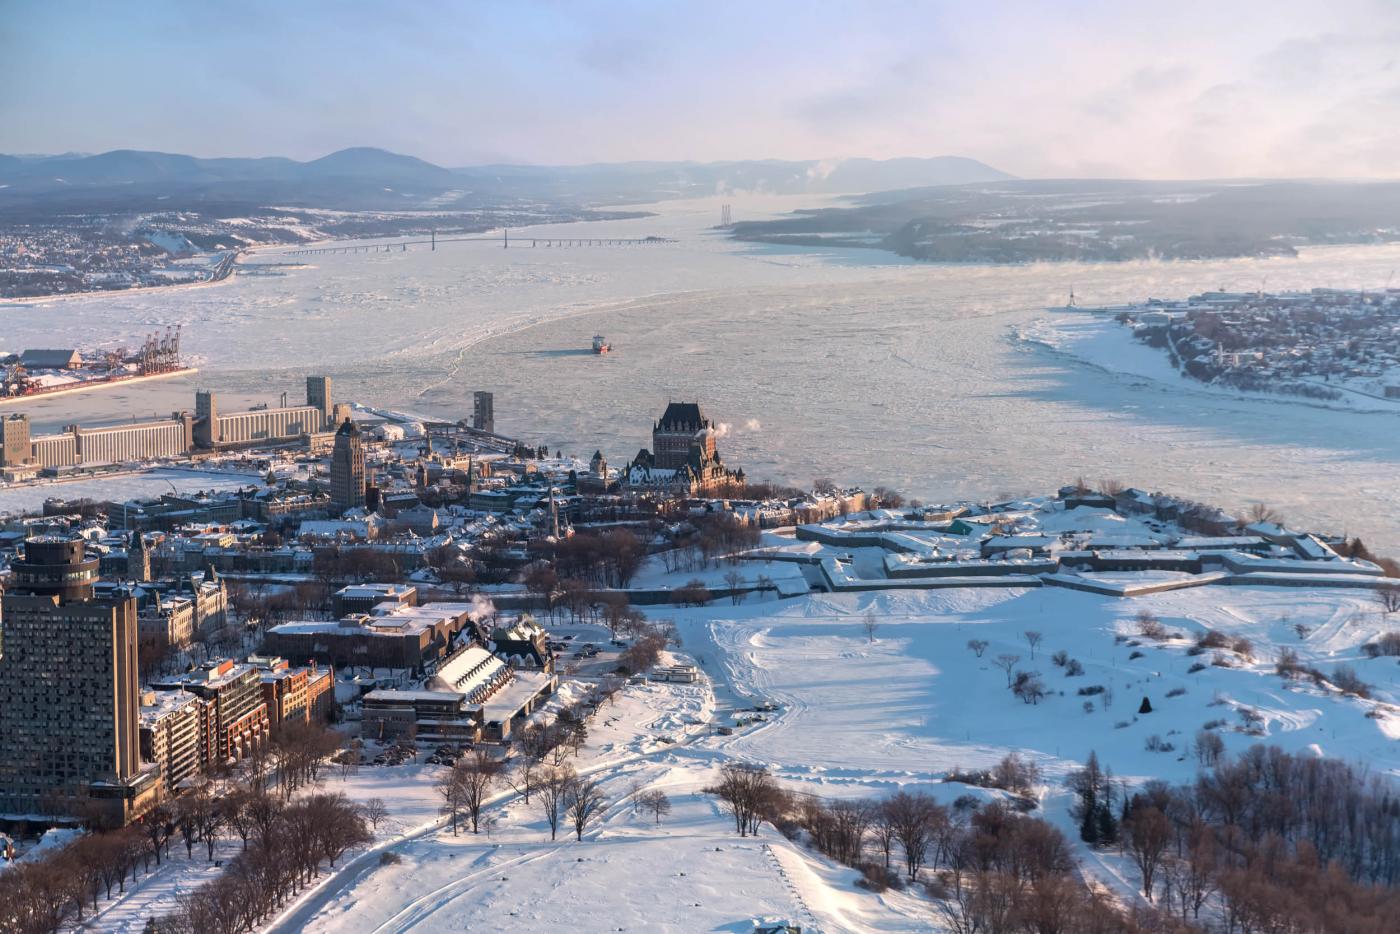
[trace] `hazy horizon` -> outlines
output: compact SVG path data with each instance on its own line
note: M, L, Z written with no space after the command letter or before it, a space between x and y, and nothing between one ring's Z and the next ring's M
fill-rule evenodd
M452 167L498 163L553 165L624 162L965 156L1022 177L1121 177L1154 178L1395 177L1393 153L1400 142L1400 6L1377 1L1208 4L1194 0L1151 11L1080 0L1049 10L1028 2L860 5L778 3L574 6L549 3L459 7L443 4L398 8L360 3L178 5L166 0L119 8L62 1L13 7L0 42L0 77L9 89L0 126L0 152L53 153L140 149L214 157L282 155L306 161L351 146L376 146Z

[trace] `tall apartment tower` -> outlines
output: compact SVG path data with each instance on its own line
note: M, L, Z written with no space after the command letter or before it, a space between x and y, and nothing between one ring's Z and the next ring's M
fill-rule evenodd
M476 391L474 395L473 414L473 428L482 431L494 434L494 419L493 396L492 392Z
M366 499L366 467L362 440L358 427L347 417L336 433L332 455L330 472L331 486L331 499L334 506L341 511L364 506Z
M196 395L193 434L195 445L202 448L212 448L221 441L215 393L207 390L197 390Z
M332 385L331 378L327 376L308 376L306 382L306 397L308 405L318 408L322 414L321 425L315 430L326 431L335 427L331 389Z
M30 428L28 416L17 413L4 417L0 417L0 467L20 466L32 462L32 448L30 438Z
M26 540L24 558L14 564L11 587L3 596L3 641L0 645L0 812L100 818L117 825L138 817L153 803L159 787L159 770L141 768L138 718L137 601L123 590L111 598L95 598L93 585L98 576L98 560L86 558L82 538L44 536Z

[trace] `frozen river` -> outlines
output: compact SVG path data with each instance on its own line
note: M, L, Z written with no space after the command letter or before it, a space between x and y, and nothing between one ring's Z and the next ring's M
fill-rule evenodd
M495 391L498 430L588 457L597 446L616 464L649 443L650 424L669 399L697 399L728 429L720 450L753 477L807 483L816 477L897 487L930 500L1040 492L1081 475L1181 493L1232 508L1264 500L1298 523L1359 535L1386 551L1400 554L1400 417L1341 412L1290 402L1229 398L1116 372L1016 340L1013 333L1074 292L1084 304L1182 296L1211 288L1378 287L1400 263L1400 246L1308 250L1300 259L1002 267L915 265L881 253L770 247L730 243L708 228L719 215L716 201L665 204L658 217L556 228L581 235L675 236L678 244L636 248L510 249L478 242L405 252L312 257L305 268L272 265L300 261L268 250L255 256L252 269L217 287L0 307L0 349L128 343L155 325L182 323L200 376L29 405L33 418L48 427L190 408L195 382L223 392L222 407L299 392L306 372L328 372L340 397L452 418L467 416L473 389ZM741 219L796 206L796 201L730 199ZM586 352L593 333L604 333L617 349L602 359Z

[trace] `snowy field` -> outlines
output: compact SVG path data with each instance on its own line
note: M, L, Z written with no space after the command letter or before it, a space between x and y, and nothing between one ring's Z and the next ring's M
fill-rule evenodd
M1174 592L1129 601L1061 590L961 590L834 595L673 610L688 657L708 676L697 685L633 685L595 718L577 768L602 782L610 805L582 842L551 839L539 808L502 789L483 834L451 834L435 815L431 768L362 769L346 791L386 798L396 819L377 845L290 909L269 931L361 932L534 931L747 931L754 917L787 917L816 932L938 931L929 902L912 893L873 894L855 887L855 874L765 829L757 839L738 839L728 818L702 790L726 758L763 763L790 789L832 798L881 796L901 787L927 789L946 802L968 793L987 799L1000 793L942 781L950 768L985 768L1013 749L1034 759L1044 771L1039 812L1075 838L1063 778L1091 752L1132 785L1154 777L1181 783L1196 775L1193 735L1211 720L1231 753L1265 741L1294 752L1340 757L1400 778L1400 684L1394 659L1366 659L1359 647L1388 626L1367 594L1302 589L1236 587ZM1285 646L1324 672L1348 664L1374 689L1369 701L1278 677L1272 667ZM1014 698L994 657L1017 654L1016 667L1040 671L1051 691L1037 706ZM1116 854L1079 850L1087 872L1128 900L1135 885ZM1186 651L1206 628L1252 643L1248 656L1224 650L1232 668ZM630 805L633 787L666 791L675 808L659 825ZM733 726L761 699L779 705L771 718L716 736L712 726ZM1155 641L1139 636L1135 615L1145 608L1160 617L1170 638ZM1083 665L1083 675L1068 677L1049 657L1062 649ZM868 611L879 621L873 642L862 625ZM990 643L980 659L966 645L974 637ZM1032 659L1026 629L1043 634ZM401 862L380 866L383 850L393 850ZM1247 708L1260 735L1243 733ZM1077 689L1093 684L1109 690L1085 697ZM1148 751L1153 735L1173 750ZM1144 696L1154 712L1136 713Z
M180 323L200 376L25 404L40 429L190 408L196 384L218 390L225 409L300 394L308 368L330 373L338 396L457 420L469 411L473 389L494 390L499 429L586 458L598 446L616 464L649 442L648 428L668 399L698 399L723 426L722 454L753 477L808 484L817 475L853 483L892 485L921 498L988 499L1051 488L1078 475L1106 476L1235 508L1266 500L1297 525L1360 535L1378 550L1400 552L1400 489L1392 482L1400 459L1396 415L1333 411L1298 402L1228 396L1170 380L1147 348L1109 347L1108 368L1015 336L1075 292L1084 303L1104 304L1194 294L1204 288L1253 286L1264 278L1278 289L1380 286L1400 259L1400 245L1311 249L1292 259L1005 266L915 265L877 251L736 244L715 231L720 198L655 206L657 216L541 229L564 235L674 236L679 242L646 248L501 249L493 244L449 244L438 250L297 257L266 249L248 260L264 272L204 288L71 299L0 307L2 348L134 341L156 325ZM735 196L736 219L765 217L814 202ZM601 359L587 352L593 333L606 334L616 351Z

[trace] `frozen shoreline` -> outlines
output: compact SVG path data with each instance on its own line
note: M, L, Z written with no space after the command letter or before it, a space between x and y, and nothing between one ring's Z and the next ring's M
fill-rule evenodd
M1083 311L1043 318L1012 328L1013 340L1021 345L1032 346L1098 369L1115 376L1152 380L1173 389L1232 399L1274 403L1352 413L1379 414L1400 414L1400 402L1388 403L1382 398L1346 391L1341 400L1325 400L1280 393L1259 392L1223 387L1201 381L1181 373L1172 365L1166 352L1137 340L1130 329L1108 316Z

